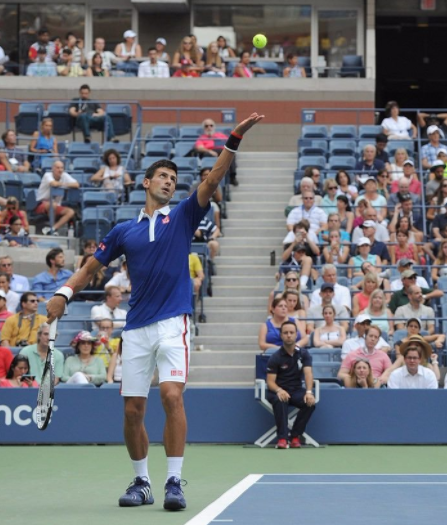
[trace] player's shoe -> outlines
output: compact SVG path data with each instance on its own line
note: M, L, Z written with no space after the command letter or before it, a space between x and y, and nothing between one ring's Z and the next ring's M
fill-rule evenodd
M276 446L276 449L288 449L289 447L289 445L286 439L279 439Z
M174 511L181 510L186 508L186 503L181 486L181 481L178 477L172 476L167 481L165 485L165 492L164 509Z
M299 437L293 437L290 443L290 448L301 448L301 443Z
M124 495L120 497L119 502L119 507L128 507L144 505L149 505L154 503L154 499L152 493L150 484L146 478L136 477L132 483L129 486Z

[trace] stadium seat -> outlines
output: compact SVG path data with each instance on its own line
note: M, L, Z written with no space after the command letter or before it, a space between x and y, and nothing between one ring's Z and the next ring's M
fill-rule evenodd
M22 181L18 177L15 173L11 172L4 171L0 171L0 181L4 184L5 192L5 197L16 197L21 204L24 198L24 185Z
M329 144L329 152L330 156L354 156L356 152L356 142L352 140L331 140Z
M304 170L308 167L314 167L318 168L322 170L325 169L326 165L326 160L324 156L304 156L298 159L298 169L300 170Z
M299 147L299 152L300 156L323 156L327 155L328 149L328 145L327 141L323 140L310 140L308 145L303 145ZM304 140L300 142L305 142Z
M168 158L164 156L160 156L158 157L144 157L141 161L141 170L145 170L144 171L155 162L159 160L168 160Z
M171 159L177 166L178 171L194 173L198 171L198 159L195 157L175 157Z
M52 119L53 123L53 131L54 135L68 135L72 133L74 125L74 119L70 116L69 111L69 104L65 103L53 103L48 105L47 116Z
M363 57L358 55L345 55L342 60L342 64L340 70L340 77L344 78L351 77L365 77L365 69L363 65Z
M177 183L177 189L181 188L178 188L179 184L182 184L190 186L189 187L193 184L194 180L194 178L192 174L188 173L178 173Z
M112 207L107 207L107 203L102 205L99 205L95 207L87 207L82 210L82 220L88 221L92 220L101 219L106 219L110 222L112 222L114 218L114 211Z
M69 173L75 180L79 182L81 188L92 187L91 179L92 175L91 173L86 173L82 171L70 171L70 173Z
M360 125L359 128L359 139L376 139L374 138L378 135L376 134L382 133L382 127L379 125Z
M325 348L313 347L308 350L314 361L323 362L341 362L341 348Z
M97 304L101 304L100 302L94 303L90 303L89 302L87 306L86 303L78 301L73 301L68 304L68 315L76 317L83 317L86 319L90 319L91 308Z
M138 217L141 207L139 206L120 206L116 211L115 218L115 222L117 223L124 222L128 220L131 220L137 217Z
M146 201L146 192L143 190L133 190L129 195L129 204L133 204L144 205Z
M410 157L414 157L414 142L410 140L394 140L390 139L387 144L387 151L388 151L390 155L394 156L397 149L401 148L405 149Z
M116 204L117 200L117 196L115 192L111 191L103 191L85 191L82 196L82 204L84 208L100 206L105 206L112 205Z
M74 158L80 156L88 156L99 155L100 151L100 147L98 143L94 142L89 144L81 142L73 142L69 144L67 155L70 158Z
M354 156L331 156L328 161L329 169L334 170L341 170L339 169L347 170L354 169L356 165L356 160Z
M274 73L257 73L256 76L258 78L278 78L279 76L278 74Z
M179 131L179 140L182 141L188 141L192 140L195 141L203 132L203 130L201 126L182 126Z
M204 157L201 162L201 164L200 168L203 169L205 168L212 169L217 161L217 157Z
M76 389L83 388L96 388L96 386L92 383L88 383L82 384L84 383L76 384L69 384L61 382L56 385L56 388L72 388Z
M115 133L115 136L119 136L129 134L132 138L132 112L130 104L107 104L105 111L107 115L109 115L112 120Z
M307 79L312 77L311 61L310 57L306 56L299 56L298 59L298 65L299 67L303 67L305 70Z
M178 135L176 127L170 126L154 126L151 132L146 137L146 139L159 140L168 140L175 141Z
M357 134L356 126L351 125L332 125L330 132L330 139L355 139Z
M185 190L176 190L173 195L172 200L171 198L170 204L177 204L189 196L189 192Z
M135 180L134 191L137 190L143 190L143 181L145 177L145 174L143 173L138 173L140 174L136 175Z
M115 150L119 153L121 157L126 157L129 155L131 146L131 142L121 142L117 143L111 142L104 142L101 149L102 153L110 149L114 149Z
M24 188L37 188L39 187L41 182L41 178L38 174L34 173L20 173L20 180L22 181Z
M276 76L280 76L280 69L277 63L275 62L265 61L259 60L255 63L255 67L257 67L261 68L265 70L266 74L273 74Z
M328 132L326 126L318 125L305 125L302 129L302 135L301 133L302 138L309 139L329 138L328 137Z
M226 67L226 76L228 77L232 77L234 73L236 66L238 62L236 61L229 61L225 63Z
M43 174L47 171L51 171L53 165L56 160L59 160L63 162L66 170L68 167L68 159L61 159L57 157L46 157L41 160L41 170Z
M177 142L174 148L174 156L177 157L185 157L195 150L194 149L195 141L181 141Z
M99 159L95 158L83 157L78 157L73 159L73 170L78 171L82 171L93 174L97 172L100 167L100 163Z
M44 109L42 103L24 103L19 105L19 111L17 115L15 115L15 125L17 134L27 135L31 135L38 129L43 115Z
M146 143L145 150L145 155L149 157L164 157L169 158L171 154L172 147L172 143L169 141L157 141L151 142Z
M107 208L85 208L82 213L82 239L94 239L98 242L105 237L112 227L113 215L113 208L105 209ZM110 214L111 219L107 218Z

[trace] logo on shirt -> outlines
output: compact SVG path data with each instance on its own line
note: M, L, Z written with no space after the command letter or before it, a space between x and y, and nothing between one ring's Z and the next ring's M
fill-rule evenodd
M171 221L170 220L169 216L167 216L162 220L162 224L167 224Z
M181 370L171 370L171 376L183 377L183 371Z
M289 368L288 364L284 364L283 366L282 364L280 368L284 370L288 369Z
M99 242L99 248L103 251L107 250L106 249L106 245L105 244L101 242L100 244Z

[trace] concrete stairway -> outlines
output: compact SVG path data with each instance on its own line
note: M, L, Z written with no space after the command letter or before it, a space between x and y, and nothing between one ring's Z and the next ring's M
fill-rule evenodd
M195 341L196 346L203 345L206 351L192 351L189 386L252 386L254 378L254 357L258 350L257 338L260 325L266 318L268 296L274 285L275 267L270 266L270 252L275 250L277 264L282 250L282 240L286 234L284 209L292 193L293 175L297 161L296 154L282 153L239 153L237 161L237 167L239 184L237 188L232 187L231 200L228 204L228 218L224 223L224 237L220 239L221 253L215 260L217 275L213 277L213 297L204 299L207 323L198 324L199 334Z

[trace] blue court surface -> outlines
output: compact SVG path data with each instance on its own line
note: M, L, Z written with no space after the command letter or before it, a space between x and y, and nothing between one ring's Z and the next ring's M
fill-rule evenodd
M320 525L415 525L447 523L447 475L439 474L270 474L251 474L233 487L191 520L185 525L215 525L219 524L242 525L264 525L287 524Z

